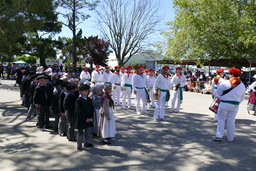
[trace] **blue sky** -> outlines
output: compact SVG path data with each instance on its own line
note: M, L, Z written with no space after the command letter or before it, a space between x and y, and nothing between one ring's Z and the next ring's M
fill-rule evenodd
M157 28L161 30L163 30L167 28L167 27L165 24L165 23L174 19L174 11L172 5L172 0L154 0L156 1L160 1L161 5L161 8L160 12L161 16L163 16L162 22L159 24ZM86 20L78 26L79 30L81 28L83 31L83 36L84 36L88 37L92 35L95 36L99 34L96 29L94 20L95 16L93 12L94 11L88 11L86 8L84 12L90 14L91 16L92 17ZM65 26L63 26L62 31L61 33L56 35L56 37L61 36L68 37L72 37L72 32ZM155 36L161 39L164 37L159 34L158 32ZM59 19L59 20L65 22L65 18L64 20L61 16ZM64 13L65 13L65 10L61 9L57 9L59 10Z

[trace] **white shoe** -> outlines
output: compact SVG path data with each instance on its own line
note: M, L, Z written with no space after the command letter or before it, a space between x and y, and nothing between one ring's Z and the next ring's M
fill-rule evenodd
M138 115L141 115L141 112L137 112Z

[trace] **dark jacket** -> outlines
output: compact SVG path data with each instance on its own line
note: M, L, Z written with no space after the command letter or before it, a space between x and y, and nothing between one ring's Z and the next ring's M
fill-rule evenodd
M45 105L50 105L51 103L51 97L52 99L51 94L52 94L49 89L45 86L42 86L38 85L35 89L34 96L33 101L34 99L34 104Z
M62 91L59 95L58 103L59 105L59 112L61 113L65 113L64 108L64 102L65 96L66 96L64 91Z
M72 118L76 115L74 115L75 109L75 103L78 96L76 94L72 93L71 93L67 95L64 100L64 105L63 103L64 107L65 113L67 117L68 118Z
M93 122L86 123L86 119L91 118L93 119L94 109L92 102L93 101L89 98L86 99L88 100L83 99L82 97L78 97L76 101L75 108L76 124L76 128L78 129L82 129L90 127L93 127Z
M36 88L38 84L32 81L29 87L29 89L28 94L30 98L30 103L33 104L34 104L34 96L35 88Z
M61 89L54 88L56 89L53 90L52 103L52 108L53 114L59 115L57 114L61 113L59 111L59 96L61 92Z

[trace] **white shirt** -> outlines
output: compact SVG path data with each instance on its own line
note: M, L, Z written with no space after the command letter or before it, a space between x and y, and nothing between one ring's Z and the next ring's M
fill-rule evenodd
M80 79L84 79L82 78L86 79L90 79L90 73L87 71L82 71L80 74Z
M218 87L221 83L223 81L225 80L221 77L220 78L218 81L218 82L216 85L214 81L215 77L212 79L212 81L211 90L214 97L217 96L215 94Z
M113 73L109 71L109 72L108 74L105 70L105 72L103 72L102 77L102 81L103 83L107 82L111 82L111 78Z
M92 73L91 81L94 82L101 82L101 71L98 71L98 72L94 70Z
M116 84L120 84L121 82L121 75L119 74L113 73L111 79L111 83L114 84L113 86Z
M156 78L157 77L153 76L148 75L147 78L147 84L149 88L152 88L154 85L154 81L155 83Z
M147 85L146 76L144 75L134 74L132 80L132 85L134 90L136 91L137 90L136 87L143 88L149 87Z
M231 84L229 80L226 80L222 81L220 85L219 85L217 90L216 91L216 97L219 97L221 100L234 101L242 102L245 96L245 92L246 90L245 86L242 82L236 87L232 90L226 94L222 96L223 91L227 90L227 89L231 88Z
M166 79L162 74L159 74L156 79L154 83L154 87L153 88L155 93L158 88L161 89L166 90L170 90L171 86L171 78L169 75Z
M171 87L178 86L176 85L180 84L179 87L183 87L187 82L186 81L185 74L184 76L183 72L181 76L177 76L176 74L172 77L171 82Z
M131 73L127 74L129 73L124 73L121 78L121 86L124 86L126 84L132 84L132 82L133 74Z

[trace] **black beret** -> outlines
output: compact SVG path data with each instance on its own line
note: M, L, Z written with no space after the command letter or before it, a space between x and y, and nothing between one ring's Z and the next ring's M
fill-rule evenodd
M78 87L78 91L89 90L90 88L90 86L86 84L82 84Z
M53 81L53 86L57 86L62 84L63 81L58 79L54 80Z
M46 79L44 74L40 74L42 75L38 75L36 79L38 80L41 79Z
M77 85L72 83L68 83L70 84L67 84L66 89L68 90L72 90L77 88Z

